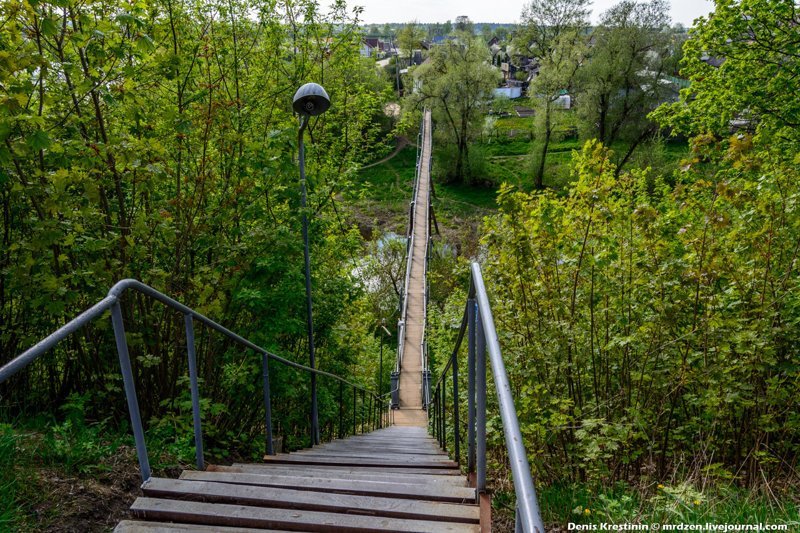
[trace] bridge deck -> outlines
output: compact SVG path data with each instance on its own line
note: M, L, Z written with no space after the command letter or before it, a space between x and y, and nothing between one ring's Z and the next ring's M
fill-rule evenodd
M430 111L426 111L423 119L425 122L421 156L419 181L416 193L413 226L414 240L411 269L407 291L407 304L403 359L400 371L399 388L399 409L395 414L395 425L427 426L427 414L422 408L422 343L424 330L425 296L425 259L429 234L429 209L430 178L429 165L432 148L431 121Z
M368 434L352 437L298 452L265 457L264 464L236 464L229 466L209 466L206 471L184 471L178 479L152 478L142 486L143 495L134 502L131 512L135 520L121 522L116 529L116 533L231 532L259 531L372 531L479 532L480 509L475 503L475 489L468 487L458 468L427 434L425 428L394 426Z

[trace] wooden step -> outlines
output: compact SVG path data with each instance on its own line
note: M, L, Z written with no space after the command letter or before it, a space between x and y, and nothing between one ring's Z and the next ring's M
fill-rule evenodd
M427 448L422 446L416 447L411 445L404 447L392 446L380 444L364 444L354 445L345 445L329 446L323 445L294 451L290 453L305 453L314 451L317 452L321 451L326 452L372 452L384 454L390 454L394 456L413 455L443 455L441 449Z
M359 452L340 451L332 450L310 450L305 452L293 452L289 455L297 457L321 458L362 459L380 460L385 462L406 464L410 462L444 462L451 463L449 456L442 453L435 455L431 454L423 455L407 454L403 455L382 453L365 451Z
M294 531L329 532L373 532L378 533L386 531L442 533L449 532L479 532L479 526L472 524L441 522L317 512L313 511L277 509L236 505L160 499L144 497L139 497L130 509L137 518L149 520L166 520L207 525L281 529Z
M317 492L326 492L358 495L457 503L471 503L475 501L475 489L468 487L458 487L439 484L407 484L391 482L363 481L354 482L350 480L285 476L262 474L245 474L218 472L183 471L179 479L199 481L209 481L234 484L284 488Z
M331 469L299 468L293 467L285 468L281 465L224 466L209 465L207 471L238 473L268 474L301 477L311 477L357 481L364 481L393 482L406 484L439 483L463 487L467 486L466 479L462 476L427 474L399 474L393 471L384 473L366 473L359 469Z
M345 471L359 471L367 473L383 473L437 475L444 475L459 476L461 472L456 469L436 469L411 467L395 468L388 469L381 466L362 465L357 467L344 465L317 464L313 465L285 463L251 464L234 463L233 466L251 468L275 468L305 470L322 470Z
M439 448L438 442L434 440L414 438L393 438L388 436L379 438L371 439L364 438L358 439L353 438L345 440L336 440L316 447L329 447L369 445L383 445L396 447L413 446L418 446L435 449Z
M136 521L126 520L119 523L113 533L254 533L265 531L264 529L243 528L237 527L213 526L189 524ZM276 530L268 530L274 533L287 533Z
M152 478L142 486L143 494L148 497L233 504L261 507L292 509L386 517L453 522L479 523L479 508L475 505L461 505L448 503L331 493L323 493L272 487L240 485L215 482Z
M418 439L401 439L383 438L381 439L367 439L347 441L338 441L327 444L316 446L312 449L325 448L340 448L363 447L385 447L406 448L410 447L414 449L430 450L442 452L438 442Z
M391 460L362 458L358 457L350 458L338 456L322 457L305 456L286 454L280 454L276 455L268 455L264 456L264 463L283 464L329 465L336 466L354 466L358 467L367 466L379 466L388 469L408 467L431 469L458 469L458 464L450 460L446 461L420 460L399 459Z

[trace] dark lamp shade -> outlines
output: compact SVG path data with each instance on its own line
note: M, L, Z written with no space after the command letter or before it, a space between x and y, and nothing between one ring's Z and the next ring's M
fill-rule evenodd
M302 115L306 115L315 116L324 113L330 106L330 99L323 87L315 83L306 83L298 89L293 98L293 107L294 111Z

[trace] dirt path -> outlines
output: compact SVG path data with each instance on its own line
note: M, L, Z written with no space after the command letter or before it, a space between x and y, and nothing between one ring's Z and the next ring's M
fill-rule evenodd
M377 166L382 164L390 160L396 156L402 149L411 144L409 140L404 136L398 136L396 139L397 143L396 147L389 155L378 161L364 166L358 170L363 170Z

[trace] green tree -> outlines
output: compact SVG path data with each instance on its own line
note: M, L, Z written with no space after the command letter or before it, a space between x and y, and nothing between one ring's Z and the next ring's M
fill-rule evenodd
M451 34L453 30L453 26L451 21L447 20L443 25L443 29L442 30L444 35L449 35Z
M796 6L790 2L771 0L747 0L738 2L727 0L718 3L712 16L698 20L696 26L690 30L690 39L684 44L682 74L691 80L691 87L682 91L681 102L659 109L656 116L685 133L711 133L721 138L728 137L733 121L737 120L764 140L764 146L787 142L791 143L783 153L789 158L796 152L799 140L800 106L793 87L800 70L800 64L796 52L798 44Z
M647 119L647 115L667 98L669 89L663 78L674 70L674 50L669 30L668 4L662 0L652 0L643 4L625 0L604 13L593 35L594 42L584 67L580 69L578 107L580 129L586 138L596 138L609 147L622 140L627 149L617 161L619 170L623 167L638 146L656 133L657 127L655 123Z
M397 43L398 47L408 58L408 65L412 65L414 50L419 50L422 46L422 42L425 38L426 32L416 21L412 21L401 28L397 34Z
M474 23L470 20L468 16L462 15L457 17L456 18L455 25L454 29L455 31L467 33L474 36Z
M291 94L306 80L320 81L334 102L329 112L312 122L313 142L307 145L312 221L312 249L320 366L343 373L356 358L333 332L338 321L349 321L337 307L360 298L347 264L362 246L359 236L339 221L335 201L359 165L381 147L380 119L391 88L358 53L360 30L342 1L322 12L314 1L300 0L254 9L248 0L197 4L186 1L30 1L0 3L0 108L0 235L4 236L0 259L0 344L6 361L103 297L113 283L125 277L139 278L261 344L305 363L302 266L295 157L297 122L291 111ZM70 393L91 391L90 411L104 418L122 410L119 373L113 359L113 339L105 322L99 322L64 343L10 383L4 400L35 410L58 404ZM144 418L177 412L185 371L180 319L130 295L122 300ZM261 415L251 399L259 380L259 363L212 334L198 342L198 364L213 423L209 438L225 447L234 445L226 434L234 428L242 447L251 446L245 434L260 433ZM301 437L305 423L303 416L288 411L275 414L289 441ZM302 385L284 389L288 405L303 394ZM297 384L296 375L276 369L276 392L282 379Z
M565 91L570 92L578 70L585 54L584 33L588 24L589 4L588 0L534 0L523 9L522 18L522 28L517 37L537 59L540 65L539 74L532 84L529 92L536 108L536 126L534 150L534 183L536 188L543 189L545 166L549 147L556 127L555 120L558 113L555 107L558 99Z
M517 31L515 37L515 44L523 47L541 61L549 58L564 35L585 30L588 24L589 8L590 2L586 0L533 0L524 7L521 18L521 26Z
M501 42L502 41L506 41L509 35L509 33L508 29L504 26L500 26L495 30L495 34Z
M433 49L428 61L412 72L418 90L409 97L411 106L431 106L437 123L443 125L438 141L455 150L455 157L443 163L447 180L460 182L467 181L473 177L469 155L470 146L479 132L488 105L492 97L492 93L500 78L500 72L490 64L490 53L483 39L462 33L457 38Z

